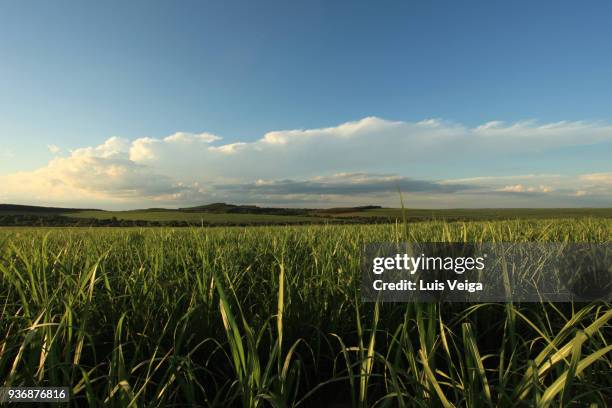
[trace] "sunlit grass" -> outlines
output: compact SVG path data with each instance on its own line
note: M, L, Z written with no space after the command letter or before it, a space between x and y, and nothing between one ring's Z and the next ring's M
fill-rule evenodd
M610 304L360 304L358 288L363 245L368 242L402 241L465 242L608 242L612 235L612 219L578 219L456 223L430 222L411 225L329 226L163 229L0 229L0 376L3 385L70 385L75 403L120 406L309 406L342 402L346 406L512 406L594 404L604 407L611 395Z

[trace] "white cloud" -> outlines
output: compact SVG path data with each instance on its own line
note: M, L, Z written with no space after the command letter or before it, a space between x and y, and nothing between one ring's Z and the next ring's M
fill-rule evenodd
M514 185L506 186L498 190L498 191L505 192L525 192L525 187L521 184L518 184Z
M253 142L237 142L229 144L219 144L217 139L208 143L192 144L184 143L178 144L168 143L166 139L138 139L132 142L131 159L138 163L158 166L166 173L176 173L182 177L195 174L214 180L221 178L257 178L308 177L339 172L395 172L408 175L423 164L453 160L474 161L488 160L513 154L530 153L571 146L612 141L612 126L581 122L568 122L539 125L533 122L522 122L506 125L499 122L473 128L469 128L459 124L437 120L428 120L414 123L390 121L370 116L361 120L327 128L274 131Z
M172 143L191 143L196 142L211 143L218 140L221 140L221 137L208 133L203 133L197 134L182 132L177 132L172 135L168 136L163 139L165 142Z
M521 175L510 175L488 176L483 176L473 177L454 179L449 180L449 182L460 183L478 183L496 181L523 180L527 180L531 181L538 180L557 180L563 176L556 174L523 174Z
M600 173L586 174L581 176L580 179L585 182L590 183L604 184L608 185L612 185L612 172L608 173Z
M44 167L31 172L19 172L0 177L0 181L5 187L5 192L0 200L14 198L20 201L29 200L39 200L64 202L88 200L115 201L125 201L152 198L180 191L181 187L167 175L157 174L151 169L136 163L128 158L129 140L112 137L99 146L80 148L71 151L67 157L55 157Z
M112 136L100 145L76 148L64 157L56 157L39 170L0 176L4 191L0 193L0 201L34 201L43 196L66 202L81 200L128 203L134 206L156 200L170 203L201 202L224 198L246 202L256 196L264 201L289 202L341 200L348 201L357 194L373 201L398 196L390 186L399 185L417 196L433 199L443 193L448 206L471 201L483 205L483 194L498 195L506 200L518 199L509 196L549 196L550 200L561 197L576 197L576 191L584 191L603 202L612 195L612 173L594 173L571 177L555 173L491 176L488 171L498 158L513 157L572 146L601 143L608 148L612 140L612 126L594 122L563 122L540 124L532 121L507 124L496 120L473 128L437 119L414 122L390 121L375 117L324 128L272 131L252 142L221 143L221 137L208 133L178 132L162 138L143 137L132 140ZM470 165L474 177L452 178L454 169ZM431 176L409 177L419 172Z
M57 146L52 144L51 145L47 145L47 149L53 154L57 154L60 153L61 149Z
M521 193L549 193L553 191L553 187L543 185L535 186L526 186L522 184L516 184L514 185L509 185L502 188L495 190L500 192Z

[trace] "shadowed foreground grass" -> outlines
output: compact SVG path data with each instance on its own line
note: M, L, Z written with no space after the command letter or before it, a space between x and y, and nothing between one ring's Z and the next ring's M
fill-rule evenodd
M363 243L390 241L483 242L535 241L608 242L612 235L612 219L554 220L452 223L426 222L411 226L407 232L402 225L157 229L0 229L0 378L4 385L70 385L74 404L125 406L378 406L575 406L605 406L612 396L610 326L612 311L609 304L360 304L358 286Z

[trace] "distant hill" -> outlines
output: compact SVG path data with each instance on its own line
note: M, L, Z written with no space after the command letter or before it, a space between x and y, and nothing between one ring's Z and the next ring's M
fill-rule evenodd
M408 209L404 212L398 208L385 208L378 206L339 207L326 209L261 207L254 205L240 205L224 203L214 203L205 205L175 209L154 208L123 211L112 211L6 204L0 204L0 226L161 226L219 226L276 225L326 223L389 223L405 219L411 222L432 220L459 221L525 219L593 218L612 218L612 208L556 208L456 209Z
M381 206L373 206L342 207L323 209L294 208L260 207L253 205L237 205L225 203L214 203L210 204L185 208L179 208L179 211L186 212L226 213L233 214L261 214L284 215L298 215L321 214L332 214L351 213L377 209L381 209Z
M209 204L190 207L180 208L177 210L185 212L208 212L219 213L226 212L229 210L240 208L257 208L256 206L250 205L243 205L243 206L218 202L220 203L213 203Z
M287 215L343 214L378 209L382 208L378 206L343 207L323 209L265 207L261 207L254 205L240 205L225 203L213 203L199 206L180 208L177 210L161 208L151 208L135 210L130 210L130 212L168 212L175 211L189 213L233 214ZM0 213L5 214L25 214L48 215L65 214L89 211L105 211L98 209L74 208L52 207L25 205L9 204L0 204Z
M85 209L69 208L53 207L35 206L27 205L5 204L0 204L0 213L24 213L47 214L55 214L75 212L86 211L101 211L94 209Z
M238 205L223 203L213 203L211 204L177 209L182 212L199 212L221 214L256 214L279 215L308 215L312 210L304 209L284 208L264 207L260 207L253 205Z
M382 209L383 207L375 205L371 205L367 206L347 207L338 207L334 208L322 209L310 210L317 213L322 214L338 214L351 213L363 211Z

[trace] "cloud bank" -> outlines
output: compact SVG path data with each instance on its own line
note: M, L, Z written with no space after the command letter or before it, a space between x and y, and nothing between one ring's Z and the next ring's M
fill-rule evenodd
M0 201L54 204L79 204L131 208L153 204L177 206L216 201L225 201L290 205L327 205L367 203L397 206L398 190L410 194L411 204L437 207L454 206L509 206L588 205L603 206L612 202L612 173L610 168L576 174L518 174L490 175L496 160L516 157L517 163L522 155L549 157L552 151L590 145L610 149L612 145L612 126L597 122L562 122L543 124L529 121L506 124L496 121L473 127L435 119L416 122L391 121L375 117L366 118L326 128L273 131L254 141L224 144L221 137L213 134L180 132L161 138L146 137L134 139L112 137L97 146L81 147L64 154L54 144L47 147L54 156L47 165L36 170L0 176ZM473 168L474 177L455 179L456 169ZM560 162L558 168L549 169L555 173L564 168Z

